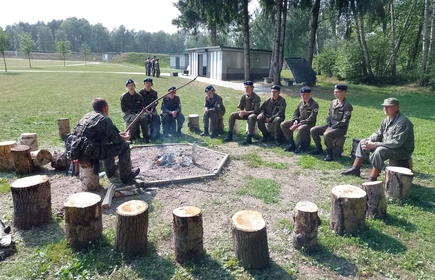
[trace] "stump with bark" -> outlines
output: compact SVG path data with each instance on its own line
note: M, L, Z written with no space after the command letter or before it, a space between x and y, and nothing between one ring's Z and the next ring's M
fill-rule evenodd
M198 131L200 130L199 125L199 115L197 114L189 114L188 117L188 126L191 132L192 131Z
M126 255L136 255L146 252L148 223L148 206L145 201L137 200L124 202L124 203L117 207L116 211L117 221L115 239L115 250Z
M26 145L30 147L30 151L36 151L39 149L38 146L38 141L37 134L35 133L22 133L20 137L20 145Z
M30 147L26 145L18 145L12 148L11 147L11 152L14 164L14 168L15 168L17 174L22 175L26 174L30 174L32 170L32 161L30 151Z
M389 166L394 166L407 168L411 170L412 171L413 164L412 163L412 157L408 158L410 159L403 160L399 160L389 159Z
M301 249L303 248L309 251L313 250L317 247L318 243L317 244L318 227L321 223L320 219L318 215L318 209L316 205L311 202L304 201L297 203L294 211L293 222L294 226L292 235L293 245L295 249Z
M101 197L96 194L85 192L76 193L69 196L64 204L65 218L65 231L67 243L74 248L84 248L90 245L90 243L99 240L102 235L102 231L103 227L102 222Z
M0 142L0 170L5 171L9 171L14 169L14 163L13 158L11 152L11 148L15 147L17 142L13 141L3 141L5 142Z
M13 225L18 228L26 230L31 228L40 226L50 221L51 217L51 187L49 179L46 175L36 175L34 176L25 177L17 180L11 184L11 191L13 200L14 210Z
M36 151L31 151L32 165L33 167L38 168L39 168L51 162L52 160L52 155L49 151L45 150L38 150Z
M94 174L94 170L93 165L90 161L84 160L79 160L79 177L81 181L81 186L83 190L87 191L91 191L98 190L100 187L99 180L99 176L98 174Z
M366 192L358 187L350 185L340 185L332 188L331 213L330 227L340 235L347 234L353 234L363 229L365 225L365 216L367 207L366 200Z
M59 118L57 121L58 125L58 129L60 138L63 140L65 140L67 135L70 134L70 126L69 119L67 118Z
M233 249L238 260L245 266L255 269L259 269L267 267L269 264L269 254L267 237L266 224L261 213L249 210L243 210L236 213L231 217L232 229Z
M394 198L406 198L409 196L412 183L413 179L413 174L411 170L407 168L402 167L388 166L385 172L385 191L387 196Z
M69 168L71 161L67 159L66 153L63 151L54 151L52 155L52 157L51 166L57 170L66 170Z
M362 189L366 192L367 196L367 207L366 218L384 218L386 215L386 211L387 207L386 198L384 187L382 181L373 181L369 182L362 183Z
M173 212L173 224L174 240L175 254L177 262L182 263L187 261L196 259L203 254L203 229L202 212L199 208L191 206L187 206L174 209Z

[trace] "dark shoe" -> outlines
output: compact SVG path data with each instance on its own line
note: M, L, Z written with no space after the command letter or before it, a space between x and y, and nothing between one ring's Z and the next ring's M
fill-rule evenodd
M141 139L142 144L143 143L147 143L146 144L150 143L150 140L148 138L145 138Z
M247 135L246 138L242 143L242 145L247 145L252 144L252 135Z
M327 149L327 154L325 158L324 157L324 161L331 161L333 160L332 149Z
M181 131L179 131L176 133L176 137L182 137L183 135Z
M323 150L321 146L316 146L316 149L313 151L308 154L316 155L323 154Z
M226 142L233 141L233 137L232 132L228 132L228 133L224 140Z
M299 154L305 152L305 147L304 149L303 145L298 145L294 151L295 154Z
M208 127L206 128L204 128L204 132L201 133L200 136L209 136L209 131Z
M270 136L270 133L267 133L264 135L263 136L262 142L264 143L267 142Z
M343 175L350 175L360 177L360 169L355 168L351 168L351 169L346 170L340 173Z
M211 133L210 138L218 138L219 136L219 135L217 130L213 130L212 135Z
M279 139L275 139L274 142L275 146L279 147L281 145L281 141Z
M126 177L122 177L120 178L122 183L126 184L131 183L140 172L140 168L138 168L133 170L132 170L130 174Z
M290 152L295 150L296 149L295 145L293 141L292 140L289 144L284 150Z

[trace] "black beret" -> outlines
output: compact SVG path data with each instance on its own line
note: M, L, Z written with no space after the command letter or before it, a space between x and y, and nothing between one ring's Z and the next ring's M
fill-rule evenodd
M168 88L168 92L171 91L177 90L176 89L176 87L174 86L172 86Z
M310 93L312 91L310 87L305 86L300 89L300 93Z
M252 86L255 84L251 81L245 81L244 84L246 86Z
M281 89L278 85L274 85L270 88L273 89L280 91Z
M343 91L347 91L347 86L344 84L336 84L335 87L335 89Z
M145 83L145 82L149 82L153 83L153 79L151 78L146 78L142 81Z
M211 85L209 85L205 88L205 92L207 92L214 89L215 88Z
M125 85L127 86L129 84L135 84L133 80L131 79L129 79L127 80Z

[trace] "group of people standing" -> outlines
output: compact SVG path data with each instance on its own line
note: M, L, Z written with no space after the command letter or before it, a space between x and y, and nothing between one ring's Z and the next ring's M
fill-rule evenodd
M144 63L145 67L145 72L146 76L160 77L160 71L159 58L156 58L156 56L153 56L153 58L148 57L146 58Z

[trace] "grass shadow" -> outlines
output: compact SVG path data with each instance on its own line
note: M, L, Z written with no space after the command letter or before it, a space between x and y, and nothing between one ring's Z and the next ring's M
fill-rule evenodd
M416 232L418 228L416 225L409 222L405 219L400 218L387 214L386 218L384 220L385 224L390 226L399 227L404 229L408 232Z
M421 209L426 212L435 213L435 188L431 187L423 186L419 184L412 184L411 189L411 193L408 199L401 201L401 203L408 204Z
M29 230L23 230L19 232L22 238L24 243L23 245L27 247L34 247L34 248L43 246L52 243L56 243L61 241L65 239L65 234L62 228L58 223L53 216L49 223L37 228L35 227ZM11 228L15 231L14 227Z
M3 74L1 75L15 76L22 75L22 73L16 72L4 72L0 74Z
M208 253L204 253L199 261L194 261L188 262L181 264L187 271L191 273L194 279L212 279L221 280L219 279L231 280L235 279L226 268L223 267L222 264L213 259Z
M261 270L251 269L247 269L247 272L251 275L253 279L258 280L272 279L293 280L297 279L297 278L290 274L288 272L275 262L271 260L269 265L268 267Z
M332 252L325 246L319 245L318 250L313 252L302 251L303 254L321 264L324 266L329 267L331 270L344 277L355 277L358 272L358 267L353 263L349 261L345 258L338 256Z
M399 254L407 251L407 247L397 240L373 228L366 226L365 230L358 235L359 238L362 242L366 243L368 247L375 251L379 251L388 253L393 254Z

